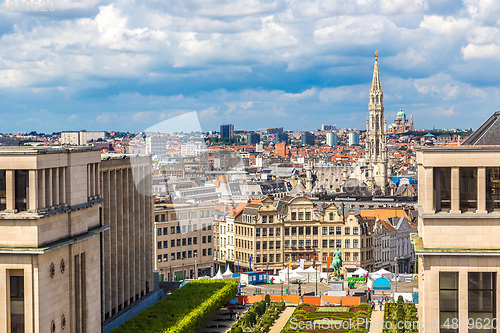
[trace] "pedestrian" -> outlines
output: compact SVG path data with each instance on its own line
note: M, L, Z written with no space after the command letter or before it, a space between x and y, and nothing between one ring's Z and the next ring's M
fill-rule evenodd
M371 310L374 311L375 307L375 303L372 299L371 304Z
M382 298L379 298L379 310L382 311L382 304L383 306L382 302Z
M233 312L234 313L232 309L231 309L229 313L230 318L231 320L233 316Z
M236 313L235 317L238 322L239 319L239 313Z

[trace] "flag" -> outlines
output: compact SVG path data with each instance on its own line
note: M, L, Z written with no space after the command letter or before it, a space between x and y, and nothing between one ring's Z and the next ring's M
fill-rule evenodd
M266 270L269 270L269 262L267 262Z
M331 256L327 257L327 269L330 269L331 265L331 257L329 257Z
M240 271L240 267L239 260L238 258L238 273Z
M305 260L304 259L300 259L300 268L303 269L304 269L304 264Z
M315 259L313 259L312 267L315 268Z
M251 265L251 255L249 258L249 270L251 271L252 270Z
M289 270L291 270L291 261L288 261Z

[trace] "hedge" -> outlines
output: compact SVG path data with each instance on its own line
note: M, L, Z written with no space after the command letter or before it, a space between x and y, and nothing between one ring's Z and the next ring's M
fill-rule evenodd
M112 333L138 332L145 333L191 333L195 331L219 309L232 299L236 295L238 288L238 280L195 280L188 283L184 286L158 302L130 320L124 323L119 327L112 331Z
M269 332L271 327L285 307L285 303L281 302L271 302L269 295L266 295L264 300L253 304L232 327L229 333L254 332Z

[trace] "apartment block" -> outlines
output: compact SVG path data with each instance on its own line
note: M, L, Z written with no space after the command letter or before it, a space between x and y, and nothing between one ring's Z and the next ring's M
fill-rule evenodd
M160 279L171 281L172 280L193 279L203 276L214 276L212 216L212 205L200 204L195 204L179 201L167 201L165 202L157 202L154 209L155 249L155 271L160 274Z

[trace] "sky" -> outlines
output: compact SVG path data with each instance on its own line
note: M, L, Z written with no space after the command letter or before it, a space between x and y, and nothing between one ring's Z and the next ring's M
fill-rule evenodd
M203 131L217 130L222 123L234 123L235 130L282 127L286 130L312 130L327 124L365 130L368 110L368 96L373 71L374 51L378 52L387 123L391 124L398 110L403 109L408 116L413 115L416 128L476 128L498 108L500 100L500 1L493 0L183 0L49 0L50 11L28 11L31 7L0 8L0 94L1 104L0 133L12 133L33 131L48 132L70 130L113 130L138 132L179 115L196 111Z

